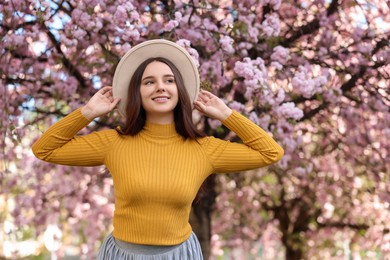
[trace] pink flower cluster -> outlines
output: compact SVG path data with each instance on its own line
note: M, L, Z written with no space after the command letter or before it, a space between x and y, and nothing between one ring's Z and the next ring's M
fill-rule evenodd
M23 35L11 34L6 34L2 40L4 44L3 46L7 48L14 49L12 48L17 48L24 45L25 43L25 38Z
M244 42L256 43L260 33L261 27L261 23L260 25L257 21L257 17L256 15L252 13L248 13L247 15L241 16L238 18L240 22L247 29L248 33L243 35L242 36L242 37L246 37L246 41ZM243 4L239 4L239 8L246 12L247 10L246 8L241 5ZM237 33L240 34L240 32Z
M231 37L223 35L220 38L219 42L221 45L222 50L229 54L233 54L235 51L235 50L233 46L234 41Z
M326 76L310 77L310 69L306 67L302 66L299 67L299 72L297 72L294 76L292 80L292 84L294 91L298 93L307 98L311 97L312 96L317 93L321 93L323 90L322 91L322 87L327 81Z
M278 46L273 49L273 54L272 52L271 59L272 61L271 66L273 66L280 70L281 70L284 64L285 66L287 62L290 58L289 54L289 50L281 46Z
M164 30L168 32L172 31L174 29L179 26L180 22L182 19L182 14L179 12L175 12L175 18L174 20L170 20L169 22L164 25Z
M100 19L96 19L84 10L82 9L83 5L81 3L79 7L79 8L74 9L72 13L72 19L82 28L87 31L92 31L97 32L103 27L103 23Z
M235 63L234 70L237 75L244 78L244 82L246 89L245 93L245 97L249 100L253 98L258 94L264 91L268 92L268 85L269 87L268 78L268 72L266 68L263 60L259 57L253 61L249 58L244 58L242 62L238 61Z
M181 40L176 41L176 43L186 49L193 59L197 67L199 67L199 55L197 51L191 47L191 43L190 41L185 39L181 39Z
M274 10L279 10L282 1L280 0L262 0L261 3L262 1L262 5L264 5L264 6L269 4Z
M264 35L268 37L275 37L279 36L280 32L280 21L278 16L276 15L278 14L272 13L274 14L267 15L266 18L262 24L262 30Z
M290 118L296 120L298 120L302 118L303 116L303 111L295 106L295 103L291 102L287 102L285 103L284 103L276 109L276 112L281 116L284 118Z

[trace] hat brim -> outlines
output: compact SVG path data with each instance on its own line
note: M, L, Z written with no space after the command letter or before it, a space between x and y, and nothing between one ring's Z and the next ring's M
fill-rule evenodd
M186 89L192 104L197 96L200 88L200 81L197 67L193 59L185 49L176 43L166 40L160 39L155 40L149 40L135 46L128 51L123 57L116 68L113 80L113 96L121 98L121 100L118 106L118 110L122 116L126 116L126 110L129 84L136 69L146 60L150 58L159 57L165 58L169 60L174 64L181 74Z

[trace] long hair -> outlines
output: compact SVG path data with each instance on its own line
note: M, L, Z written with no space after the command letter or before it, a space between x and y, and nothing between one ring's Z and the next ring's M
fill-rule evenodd
M174 110L174 118L175 128L178 134L179 134L184 138L196 139L205 135L197 129L193 123L192 118L192 105L180 72L174 64L167 59L160 57L150 58L144 61L135 71L131 79L128 89L126 111L125 123L122 128L117 130L120 134L127 135L137 135L143 128L146 121L146 113L142 105L140 91L142 76L147 66L154 61L165 63L173 72L178 92L178 103Z

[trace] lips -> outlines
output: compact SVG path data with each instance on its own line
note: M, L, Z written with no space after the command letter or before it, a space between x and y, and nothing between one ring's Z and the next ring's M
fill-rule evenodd
M152 99L152 100L162 102L160 101L165 101L170 99L170 97L166 96L158 96L153 98Z

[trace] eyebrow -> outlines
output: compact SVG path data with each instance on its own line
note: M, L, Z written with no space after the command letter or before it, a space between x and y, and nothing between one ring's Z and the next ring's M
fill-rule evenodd
M145 77L141 80L143 81L147 79L153 79L156 77L154 76L149 76ZM167 74L163 75L163 77L174 77L174 75L172 74Z

